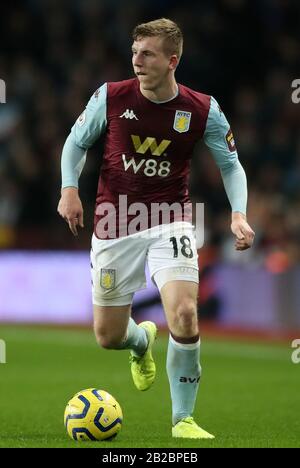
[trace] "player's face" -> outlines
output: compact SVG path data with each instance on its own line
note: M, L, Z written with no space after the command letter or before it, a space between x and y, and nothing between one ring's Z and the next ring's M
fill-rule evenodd
M134 42L132 48L132 62L135 74L136 74L139 80L141 87L146 90L154 90L163 85L168 78L170 74L175 68L177 61L176 55L168 56L165 51L163 45L163 39L159 37L146 37Z

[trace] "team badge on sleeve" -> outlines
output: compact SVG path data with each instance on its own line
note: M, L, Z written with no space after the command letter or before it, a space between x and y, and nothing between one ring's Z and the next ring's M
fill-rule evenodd
M187 112L178 110L176 110L173 127L177 132L181 133L186 132L189 130L191 117L191 112Z
M84 125L86 118L86 111L83 111L81 115L78 117L77 122L78 126L80 126L80 127Z
M110 290L114 288L115 286L116 270L114 269L101 269L100 280L100 284L102 288L106 290Z
M235 141L233 135L232 131L233 130L229 129L226 135L226 141L229 151L232 152L236 151Z

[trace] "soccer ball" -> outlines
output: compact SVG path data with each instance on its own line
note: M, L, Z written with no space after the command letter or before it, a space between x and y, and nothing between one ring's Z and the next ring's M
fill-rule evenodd
M113 396L103 390L98 390L94 388L90 388L81 391L75 394L71 400L67 404L64 415L64 423L68 433L71 438L77 441L93 440L91 441L110 439L116 436L121 429L123 417L122 411L120 406Z

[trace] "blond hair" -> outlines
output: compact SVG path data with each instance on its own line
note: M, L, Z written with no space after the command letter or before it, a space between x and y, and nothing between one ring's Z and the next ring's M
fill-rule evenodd
M169 19L164 18L160 18L146 23L139 24L134 28L132 36L134 41L136 41L142 38L154 36L163 38L165 53L169 55L176 54L179 60L181 56L183 48L183 38L182 31L176 23Z

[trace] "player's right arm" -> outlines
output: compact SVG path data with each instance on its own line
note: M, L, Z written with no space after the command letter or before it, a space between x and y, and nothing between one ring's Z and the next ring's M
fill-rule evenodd
M87 151L105 130L107 122L106 117L107 84L104 84L96 91L89 101L85 109L72 128L63 148L61 160L62 185L61 190L61 197L57 209L60 215L65 219L74 235L77 235L77 226L83 227L83 209L78 190L78 185L79 178L85 163Z

